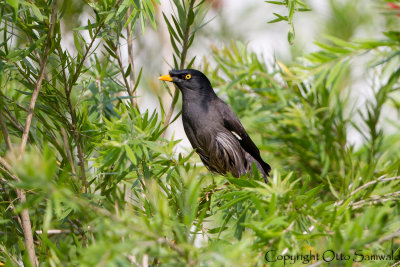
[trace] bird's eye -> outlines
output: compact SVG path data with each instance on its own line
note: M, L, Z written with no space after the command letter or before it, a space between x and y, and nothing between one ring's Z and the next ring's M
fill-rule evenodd
M185 77L186 79L187 80L191 79L191 74L187 74Z

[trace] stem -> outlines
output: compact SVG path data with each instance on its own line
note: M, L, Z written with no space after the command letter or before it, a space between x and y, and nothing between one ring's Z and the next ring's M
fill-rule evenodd
M72 174L75 175L76 173L74 164L71 151L69 145L67 136L65 131L64 128L62 128L60 129L64 144L64 146L66 150L67 157L70 163L71 167Z
M136 97L136 92L134 91L135 85L134 63L133 51L133 47L132 28L132 23L129 23L128 27L127 25L127 34L128 54L128 60L131 67L130 72L129 79L130 77L130 88L132 96ZM131 102L132 106L134 106L138 103L136 103L136 98L131 98ZM128 13L126 14L130 15L131 11L131 5L128 9Z
M6 126L4 118L2 114L3 106L1 99L0 102L0 123L4 138L4 139L6 143L7 150L12 151L12 144L9 136L7 127Z
M22 229L23 229L22 222L21 218L20 217L16 212L16 210L12 200L11 199L11 198L6 188L4 183L2 182L4 181L0 181L0 182L2 189L6 196L14 213L16 214L18 222L21 228Z
M50 26L43 55L43 59L40 63L40 70L36 86L35 87L29 107L28 113L22 137L21 143L19 149L18 160L21 160L27 143L34 110L37 99L43 80L47 63L48 55L49 51L51 47L52 38L56 21L57 15L57 0L54 0L52 5ZM22 224L25 240L26 247L32 265L38 267L39 263L35 253L33 237L30 218L28 209L24 208L21 212L21 218ZM17 194L20 200L21 205L22 204L26 203L26 192L22 189L17 189Z
M97 37L104 25L105 21L104 19L96 29L92 39L83 56L76 68L70 83L68 86L67 82L65 70L63 68L64 84L64 89L68 105L70 116L71 114L71 124L73 132L74 140L76 144L78 153L79 164L81 171L82 188L81 191L83 193L87 193L87 182L84 157L82 150L82 147L79 141L79 134L76 117L75 111L70 98L71 93L72 89L76 82L79 77L82 68L85 61L88 56L89 52L93 45ZM62 51L58 50L60 61L62 56ZM114 6L118 6L122 0L118 0Z
M75 112L73 107L72 104L70 96L70 91L66 92L67 100L69 111L71 115L71 124L73 132L74 139L77 147L78 154L79 164L81 171L82 188L81 191L83 193L87 193L87 182L86 175L84 158L81 145L79 141L79 133L77 127L77 122Z
M191 0L189 6L186 19L186 26L185 28L183 42L182 48L180 65L180 69L183 69L185 65L185 62L189 46L190 29L190 25L187 24L189 20L189 16L190 12L193 8L195 1L196 0ZM171 119L174 109L179 97L179 89L175 87L175 90L173 95L173 99L164 121L164 126L168 125ZM166 133L165 130L162 134L162 138Z
M400 180L400 176L393 177L387 178L384 177L387 175L383 175L376 180L371 181L361 186L352 192L351 192L350 196L352 196L356 194L358 192L362 190L371 185L375 184L379 182L384 182L396 180Z
M22 125L10 111L4 109L5 113L4 112L4 117L17 129L22 133L24 131L24 127Z
M6 144L6 145L8 151L12 151L12 145L4 119L3 114L2 116L3 104L2 99L0 99L0 122L3 134ZM2 181L0 181L1 187L7 198L14 213L16 213L17 219L22 229L24 229L24 227L21 218L16 212L16 210L12 200L11 199L5 186Z
M65 69L63 68L64 85L64 89L68 106L69 112L71 116L71 125L73 133L74 140L77 148L80 170L81 168L81 176L82 186L81 193L87 193L87 182L85 166L84 157L81 145L79 141L79 132L77 127L77 123L75 111L70 98L73 85L74 85L78 78L84 63L87 57L90 50L94 43L96 38L104 24L104 20L97 28L95 33L78 66L73 76L70 85L67 84L68 81L66 77ZM58 53L61 61L62 59L62 52L59 47Z
M122 75L125 86L127 89L128 94L130 98L131 105L134 106L135 104L133 97L133 95L129 84L127 79L124 74L124 70L123 65L121 59L119 55L118 46L114 44L113 45L113 49L118 63L119 69ZM131 66L131 73L132 71L132 67L134 66Z
M25 240L26 248L28 252L30 260L33 266L39 266L39 264L35 253L33 237L30 218L28 209L24 208L21 212L21 216L22 224ZM23 205L26 201L26 194L24 190L22 189L17 189L17 194L21 204Z
M52 15L49 33L47 37L46 45L44 51L43 58L42 62L40 66L40 70L38 78L30 103L28 112L24 129L20 146L19 147L19 153L18 160L20 160L24 151L26 146L32 119L35 106L43 80L45 71L45 68L47 64L48 53L50 49L51 45L51 40L54 29L54 27L56 16L55 14L56 10L56 5L57 1L55 0L52 9Z

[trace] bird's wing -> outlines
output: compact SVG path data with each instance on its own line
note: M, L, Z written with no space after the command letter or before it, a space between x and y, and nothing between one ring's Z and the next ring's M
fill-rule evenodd
M219 99L217 104L217 108L221 115L224 123L224 127L232 133L238 140L242 148L247 152L255 159L258 161L267 175L270 172L271 168L261 157L259 149L257 147L251 139L244 128L240 121L229 106L226 103Z

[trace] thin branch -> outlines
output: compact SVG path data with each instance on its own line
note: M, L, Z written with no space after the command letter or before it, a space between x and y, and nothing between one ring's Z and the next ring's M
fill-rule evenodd
M24 127L22 125L12 113L8 110L3 110L7 113L4 113L4 118L5 116L7 120L8 119L9 122L13 124L13 126L17 129L22 133L24 131ZM3 97L5 97L4 95Z
M68 234L72 232L75 234L81 234L78 230L74 230L72 231L67 229L61 230L63 229L50 229L46 231L46 234L51 235L64 234ZM35 233L41 235L43 232L43 230L36 230ZM91 229L91 227L89 226L87 226L87 231L90 231Z
M10 196L6 188L4 183L1 180L0 182L2 189L6 196L10 204L12 210L15 214L17 217L18 222L21 228L22 229L23 229L22 222L22 221L19 215L17 214L13 201L12 201Z
M12 151L12 145L6 125L4 118L2 114L3 106L1 99L0 101L0 123L4 138L6 144L7 150Z
M35 85L34 81L22 71L21 67L16 63L18 62L13 62L9 59L6 57L0 56L0 59L4 60L4 61L14 65L19 73L20 73L22 77L23 76L28 83L33 86Z
M188 13L187 11L186 23L187 23L185 28L183 41L181 54L180 69L183 69L185 65L185 62L189 46L190 32L190 25L188 25L189 17L190 13L193 9L194 4L196 0L191 0L189 6ZM168 125L170 121L177 102L179 97L179 89L175 87L175 90L173 96L172 102L165 118L164 125L164 127ZM165 130L162 134L162 136L164 136L166 132Z
M66 150L67 157L70 163L71 167L72 174L75 175L76 173L74 163L72 156L71 150L69 146L68 139L65 131L64 128L62 128L60 129L64 144L64 146Z
M349 206L352 206L353 209L358 209L363 207L365 203L366 204L370 204L376 205L374 204L382 203L390 201L398 200L398 198L400 195L400 191L396 191L396 192L389 193L382 195L374 195L367 199L358 201L359 202L353 202L349 203Z
M386 175L383 175L378 178L378 179L368 182L365 184L359 187L350 193L350 197L354 196L356 193L366 188L379 182L385 182L389 181L400 180L400 176L390 177L391 178L386 178L385 179ZM345 200L341 200L336 202L335 202L334 206L338 206L342 204L344 201Z
M19 149L19 153L18 158L20 160L24 151L26 146L32 119L35 106L43 80L47 63L48 53L51 47L52 38L56 21L56 16L57 0L54 0L51 13L51 19L50 26L45 48L44 47L43 59L41 63L40 70L38 78L37 83L33 92L29 107L29 110L27 116L23 134L21 142Z
M23 229L22 222L22 221L19 215L16 211L13 201L12 201L10 196L5 186L5 184L1 179L0 182L2 189L6 196L10 204L11 210L13 211L17 218L19 224L21 228L22 229Z
M130 98L131 105L134 106L135 102L132 100L134 99L133 96L130 86L126 77L124 73L124 69L123 66L122 61L119 54L118 47L117 45L113 44L113 49L118 63L119 69L123 78L123 79L125 86L127 89L128 94ZM131 66L131 70L132 72L132 67L134 66Z
M20 182L21 180L15 175L11 173L12 168L6 160L0 156L0 164L4 166L5 169L1 168L1 167L0 165L0 169L4 171L8 175L16 181Z
M81 170L81 174L82 187L81 192L86 194L87 190L87 181L86 174L84 157L81 145L79 141L79 132L77 126L77 121L75 111L70 98L71 94L72 88L77 80L87 56L96 39L98 34L99 34L101 29L104 25L104 20L96 29L96 31L80 62L79 63L73 76L70 84L67 83L66 73L64 67L63 69L64 85L64 89L66 97L68 107L71 118L71 128L72 126L74 140L77 148L78 153L79 165ZM58 54L61 61L62 59L62 52L59 47Z
M27 208L24 208L21 212L21 216L22 224L25 240L26 248L28 252L30 260L33 266L39 266L38 260L35 253L33 236L30 218L29 212ZM24 190L22 189L17 189L17 195L19 198L20 202L22 205L26 203L26 194Z
M71 124L74 136L74 140L77 147L79 163L78 165L80 166L81 172L82 188L81 192L83 193L87 193L87 182L85 166L84 157L81 145L79 141L79 133L77 127L77 121L75 111L72 105L72 103L70 97L70 92L66 91L67 101L68 106L71 117Z
M13 124L15 128L22 132L24 131L24 128L16 118L10 111L6 110L5 110L7 114L4 114L8 116L8 120ZM4 95L1 96L5 98L23 110L27 112L29 111L29 109L14 101L10 98ZM54 132L49 131L48 134L50 134L54 141L58 144L60 144L59 143L56 137L53 133ZM44 125L45 125L44 121L38 116L34 113L33 116L36 117L37 120ZM62 115L59 110L53 109L60 115ZM32 138L32 134L30 132L29 135L28 140L31 138Z
M53 1L52 5L50 27L48 32L42 60L40 64L40 70L38 78L37 83L33 92L26 121L25 126L23 133L21 142L18 153L18 160L21 160L26 146L29 134L34 110L37 99L43 80L48 57L48 54L51 47L52 39L57 16L57 0ZM25 240L26 247L32 265L35 266L40 265L36 256L35 251L31 223L28 209L24 208L21 212L21 216L22 224ZM22 189L17 189L17 194L20 200L20 203L23 204L26 202L26 192Z
M130 82L130 87L131 93L133 97L131 99L131 103L134 107L137 103L136 102L136 98L133 98L136 96L136 92L134 91L135 85L134 63L133 48L132 28L132 23L127 24L127 34L128 54L128 61L131 67L130 70L130 76L129 74ZM131 5L128 9L127 15L129 16L131 13Z
M361 186L352 192L350 195L351 196L355 195L358 192L362 190L371 185L375 184L379 182L383 182L395 180L400 180L400 176L393 177L389 178L385 178L386 176L387 175L383 175L376 180L371 181Z
M105 20L103 20L96 29L91 41L75 70L75 72L72 77L70 84L67 84L67 80L65 80L64 87L65 92L68 106L71 117L71 124L74 135L74 140L76 144L78 153L79 164L81 171L82 188L81 191L83 193L87 193L87 182L84 157L82 150L82 147L79 141L79 132L77 126L77 121L74 107L72 105L71 99L70 97L72 89L75 84L81 73L81 70L85 61L88 56L91 49L98 35L105 24ZM120 0L115 3L114 7L119 5L123 0ZM61 61L62 59L62 53L59 49L59 55ZM65 70L63 74L66 78Z

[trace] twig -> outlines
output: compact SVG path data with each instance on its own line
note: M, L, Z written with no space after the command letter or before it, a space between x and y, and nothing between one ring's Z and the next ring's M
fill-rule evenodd
M35 253L33 236L30 218L29 212L27 208L24 208L21 212L21 217L23 230L25 238L26 248L28 252L30 260L33 266L39 266L38 260ZM26 202L26 194L24 190L22 189L17 189L17 194L19 198L21 204L24 205Z
M2 189L4 192L10 204L11 208L16 215L17 217L18 222L21 228L22 229L23 229L22 222L20 217L16 212L16 210L12 200L11 199L11 198L3 182L1 180L0 182Z
M7 113L4 113L4 118L5 116L8 120L8 121L12 123L16 129L17 129L21 132L25 131L24 130L24 127L22 125L16 118L9 110L3 110ZM1 96L4 97L6 96Z
M84 158L81 145L79 141L79 133L77 127L77 121L75 111L70 98L72 89L79 76L81 70L88 54L96 39L96 38L104 24L104 20L96 29L96 31L92 39L76 69L71 81L70 84L67 84L67 81L65 69L63 67L64 89L65 93L68 107L71 118L71 128L72 126L74 140L77 148L78 153L79 165L81 170L81 174L82 187L81 192L86 194L87 190L87 183L85 165ZM61 61L62 59L62 52L59 47L58 54Z
M22 133L24 130L24 128L19 122L16 118L10 111L6 110L8 118L11 123L13 123L14 127L21 131ZM29 109L14 101L10 98L4 95L2 97L6 98L8 100L20 108L26 111L27 113L29 110ZM41 118L35 114L32 115L35 117L36 117L36 119L44 125L45 124ZM57 139L51 131L47 132L50 134L55 141L56 142L58 143ZM55 111L61 115L59 111L55 110ZM27 138L29 139L28 140L32 137L31 136ZM30 132L29 135L32 135Z
M349 203L349 205L354 209L358 209L363 207L365 203L366 204L369 203L370 205L372 204L376 205L374 204L382 203L395 200L394 198L384 198L386 197L395 196L399 196L400 194L400 192L393 192L395 193L391 193L380 196L373 196L369 199L358 201L359 202ZM397 199L398 201L398 198Z
M185 62L189 46L190 25L186 24L183 41L182 48L180 65L180 69L183 69L185 65ZM179 90L180 89L176 88L175 89L173 96L172 102L165 118L164 125L164 127L168 125L170 121L177 102L179 97ZM190 12L192 11L195 1L196 0L191 0L190 2L186 20L186 23L188 23L189 19ZM166 133L165 129L161 136L163 137Z
M12 151L12 144L9 136L7 127L6 126L4 118L2 114L3 106L2 100L0 100L0 123L4 138L6 144L7 150Z
M68 234L72 232L75 234L79 234L81 233L77 230L73 230L73 231L66 229L65 230L59 229L50 229L46 231L46 234L51 235L64 234ZM41 230L36 230L35 233L40 235L44 232ZM91 227L89 225L87 228L87 231L90 231L91 229Z
M48 53L50 49L56 20L56 16L57 0L54 0L51 13L51 20L50 25L49 32L47 36L46 44L43 55L43 59L41 63L40 70L37 82L34 90L32 96L30 103L23 134L22 137L21 143L19 147L19 152L18 159L20 160L25 149L31 124L36 101L40 91L44 76L45 70L47 63Z
M21 224L23 231L25 239L26 249L27 249L30 260L33 266L38 266L38 261L35 254L33 237L30 219L29 212L26 208L21 211L21 216L19 219L20 222L21 220ZM4 171L11 177L15 180L19 182L21 181L19 178L11 173L11 167L1 156L0 158L0 164L4 166L7 170L0 168ZM18 198L21 204L24 204L26 201L26 194L24 190L22 189L18 189L16 190Z
M78 78L84 63L97 37L104 25L105 21L104 19L98 26L94 34L90 43L76 68L69 85L67 83L66 77L65 70L63 70L63 74L65 78L64 88L68 105L70 116L71 114L71 124L74 135L74 140L76 144L78 153L79 164L81 171L82 188L81 191L83 193L87 193L87 182L84 157L82 150L82 147L79 141L79 133L77 127L77 123L75 111L70 98L71 93L72 89L76 82ZM62 53L59 49L58 53L61 61L62 59ZM114 6L118 6L122 0L118 0Z
M382 175L377 179L369 182L359 187L352 192L350 193L350 197L354 196L356 193L366 188L379 182L384 182L396 180L400 180L400 176L390 177L391 178L386 178L385 179L386 175ZM335 202L334 206L338 206L342 204L344 201L345 200L341 200L336 202Z
M20 146L19 147L18 160L21 160L26 146L32 120L34 110L37 98L39 94L43 80L48 57L48 54L51 47L52 38L56 21L57 13L57 0L54 0L52 5L50 26L45 46L42 60L40 64L40 70L36 86L35 86L30 103L25 125ZM39 263L35 253L33 237L30 218L28 209L24 208L21 212L21 216L22 224L25 240L26 247L32 265L38 267ZM17 189L17 194L19 198L22 205L26 202L26 192L22 189Z
M118 63L119 69L122 75L125 86L127 89L128 94L130 98L131 105L134 106L133 95L128 81L124 74L124 70L123 66L122 61L119 54L118 47L117 45L113 44L113 47L114 53L116 57ZM131 70L132 72L132 67L134 66L131 66Z
M4 171L8 175L16 181L18 181L19 183L20 180L17 176L11 173L12 168L9 164L4 158L0 157L0 164L4 166L5 168L6 169L1 168L1 167L0 165L0 169Z
M102 84L101 77L99 74L96 79L95 83L98 89L99 93L100 99L98 107L100 115L99 118L100 123L103 123L103 119L104 109L103 104L104 98L102 90Z
M393 177L389 178L385 178L386 176L387 175L383 175L376 180L371 181L361 186L352 192L350 195L351 196L355 195L358 192L362 190L371 185L376 184L376 183L381 181L383 182L395 180L400 180L400 176Z
M64 128L60 128L61 133L66 151L67 157L70 163L71 167L72 174L75 175L76 173L74 163L72 156L72 154L69 145L67 136L65 131Z
M131 93L133 97L131 99L131 103L134 107L137 104L135 99L136 93L134 90L135 86L135 82L134 65L133 49L132 26L130 22L127 26L127 34L128 54L128 61L131 67L130 72L129 79L130 77L130 87ZM131 11L131 6L130 6L127 13L129 17Z

